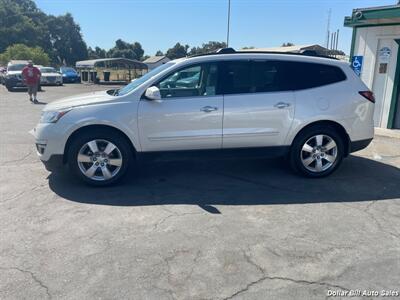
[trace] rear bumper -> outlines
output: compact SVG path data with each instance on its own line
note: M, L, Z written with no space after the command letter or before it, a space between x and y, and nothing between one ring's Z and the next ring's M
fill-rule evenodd
M373 138L369 138L371 139L367 139L356 141L354 141L350 142L350 147L349 152L352 153L363 149L367 147L371 142Z
M50 160L45 161L41 160L44 165L47 171L53 172L54 171L62 168L64 164L64 160L63 155L58 155L51 155L49 159Z

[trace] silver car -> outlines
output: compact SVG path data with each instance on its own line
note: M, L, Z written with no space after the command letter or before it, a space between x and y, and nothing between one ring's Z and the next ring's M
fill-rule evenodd
M326 176L334 172L349 153L365 148L371 142L374 132L373 122L374 100L373 95L346 63L333 59L291 54L237 52L232 49L224 49L216 53L175 60L162 65L118 90L91 93L62 99L48 104L44 109L39 123L33 131L36 141L37 153L49 171L67 163L76 176L93 185L105 185L115 183L124 175L133 160L154 157L162 154L171 158L224 155L240 155L268 157L285 156L295 171L305 176L316 178ZM185 84L176 83L186 77ZM183 76L190 71L190 76Z
M41 77L40 81L41 85L57 85L59 86L63 84L63 81L62 74L54 68L52 67L48 67L38 66L41 72Z

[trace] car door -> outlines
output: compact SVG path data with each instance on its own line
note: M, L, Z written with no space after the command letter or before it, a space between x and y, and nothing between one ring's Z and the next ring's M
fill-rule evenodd
M214 63L203 63L184 67L171 73L155 84L160 89L161 101L140 100L138 114L140 139L142 151L194 150L199 149L217 149L222 147L222 127L223 105L223 96L218 94L218 65Z
M239 60L225 62L222 66L223 78L224 107L223 130L223 148L254 147L258 147L279 146L283 145L292 123L294 117L295 103L294 93L285 81L286 75L286 69L285 62L260 60L249 61Z

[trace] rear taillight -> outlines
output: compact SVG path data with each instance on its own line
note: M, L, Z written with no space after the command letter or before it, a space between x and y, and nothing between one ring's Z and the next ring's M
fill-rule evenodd
M375 98L373 92L369 91L359 91L360 96L361 95L368 100L373 103L375 103Z

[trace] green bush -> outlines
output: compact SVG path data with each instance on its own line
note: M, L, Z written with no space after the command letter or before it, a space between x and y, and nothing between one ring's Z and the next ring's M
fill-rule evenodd
M23 44L15 44L7 47L6 51L0 54L0 62L5 65L11 60L32 60L34 64L43 65L49 65L50 59L48 55L44 52L42 48L38 47L29 47Z

